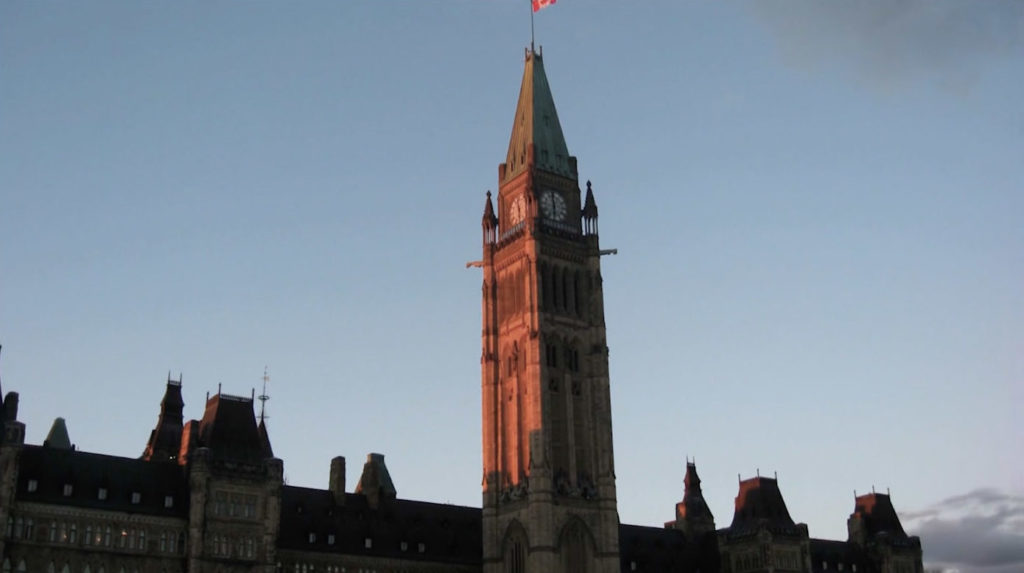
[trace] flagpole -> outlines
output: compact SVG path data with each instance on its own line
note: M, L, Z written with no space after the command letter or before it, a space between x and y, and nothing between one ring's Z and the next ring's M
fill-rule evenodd
M528 4L530 8L530 12L531 18L530 17L531 29L531 45L530 47L531 55L534 51L534 39L535 41L534 32L534 19L533 0L528 0Z

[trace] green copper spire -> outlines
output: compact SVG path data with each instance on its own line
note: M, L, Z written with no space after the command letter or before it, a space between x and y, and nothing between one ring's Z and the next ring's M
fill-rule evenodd
M529 144L534 144L534 161L536 168L570 177L574 176L570 164L569 156L548 81L543 66L542 53L527 50L525 68L506 160L505 180L511 179L525 170L527 166Z

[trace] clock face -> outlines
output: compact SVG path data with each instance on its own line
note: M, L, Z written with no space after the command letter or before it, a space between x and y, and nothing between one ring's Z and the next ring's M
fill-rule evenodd
M540 206L543 214L546 218L558 221L563 221L567 213L567 207L564 198L556 192L551 190L547 190L541 195L540 202Z
M523 221L525 214L525 202L523 197L519 196L512 201L509 207L509 214L510 224L513 226Z

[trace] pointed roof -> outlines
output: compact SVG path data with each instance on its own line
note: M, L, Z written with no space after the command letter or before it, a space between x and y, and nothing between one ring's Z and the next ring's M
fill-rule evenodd
M72 446L65 421L62 417L56 417L44 443L47 447L70 450Z
M198 426L198 446L209 448L218 458L252 462L261 461L267 457L264 448L264 444L255 417L252 399L219 393L208 399L203 417Z
M684 480L685 489L683 499L681 503L677 504L677 516L682 519L701 520L709 520L713 521L713 516L703 496L701 488L701 481L697 473L695 463L691 462L687 462L686 474Z
M592 189L591 181L586 181L586 192L583 213L584 217L593 218L598 218L598 210Z
M181 381L175 381L168 378L165 394L161 402L161 407L156 427L152 431L142 457L146 460L172 460L177 458L180 452L183 426L183 404Z
M504 180L509 180L527 169L530 144L534 146L534 163L537 168L572 177L567 146L562 131L548 81L543 66L542 53L534 52L531 48L526 54L524 73L506 160Z
M871 492L872 493L855 497L855 508L851 517L863 520L866 531L872 537L880 533L886 533L897 538L906 538L907 535L893 506L889 495Z
M487 192L484 213L482 219L482 223L485 228L495 227L497 219L494 209L490 190Z
M740 528L762 522L782 526L794 527L795 523L790 516L776 479L758 476L740 482L738 495L735 500L735 511L731 528Z

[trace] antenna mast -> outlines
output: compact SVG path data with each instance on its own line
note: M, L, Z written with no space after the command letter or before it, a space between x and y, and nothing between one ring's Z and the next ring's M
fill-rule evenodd
M267 384L270 379L267 366L265 366L264 373L262 379L263 384L262 388L262 392L258 399L261 403L260 422L263 423L266 417L265 414L265 409L266 403L270 398L267 392Z

